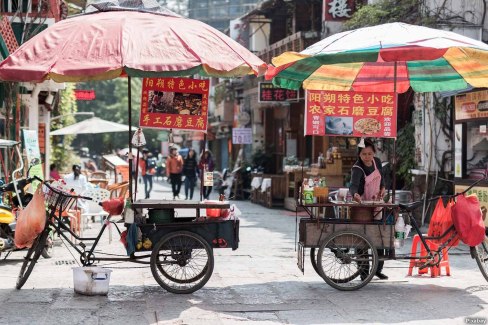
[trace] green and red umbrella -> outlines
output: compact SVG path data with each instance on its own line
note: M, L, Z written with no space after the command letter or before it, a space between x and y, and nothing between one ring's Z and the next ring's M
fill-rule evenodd
M266 79L273 79L273 83L277 86L290 89L298 89L344 91L389 92L396 90L400 94L411 88L417 92L449 91L488 86L488 45L453 32L400 23L389 23L335 34L316 43L301 52L286 52L272 59L273 67L268 68Z

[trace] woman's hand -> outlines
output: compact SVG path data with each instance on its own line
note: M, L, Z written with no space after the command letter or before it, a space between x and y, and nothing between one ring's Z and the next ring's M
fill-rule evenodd
M378 195L378 199L381 200L384 196L385 192L385 188L381 188Z
M356 203L361 203L361 196L357 193L355 193L353 197L354 201L358 202Z

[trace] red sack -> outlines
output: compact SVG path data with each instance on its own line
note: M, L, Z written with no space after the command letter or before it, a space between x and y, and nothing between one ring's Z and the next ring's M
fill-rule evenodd
M453 224L452 218L452 214L453 202L449 201L445 207L442 199L439 199L434 210L429 227L428 232L428 236L433 237L439 237L447 231ZM452 233L450 232L441 238L437 240L431 240L435 243L440 244L444 242L451 237ZM453 247L459 245L459 236L456 236L450 244Z
M459 195L453 209L452 219L460 239L467 245L472 246L476 246L484 240L485 236L485 227L482 219L482 215L478 199L476 195L468 195L470 196Z
M32 199L26 207L20 210L18 214L14 238L15 245L19 248L30 247L37 236L39 234L44 230L46 221L46 216L44 198L41 187L41 184L34 194Z

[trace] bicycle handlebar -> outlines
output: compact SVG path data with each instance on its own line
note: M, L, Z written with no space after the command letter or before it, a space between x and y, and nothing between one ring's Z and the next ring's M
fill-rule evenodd
M65 192L61 190L53 188L49 183L43 180L36 176L34 176L32 177L44 184L42 185L44 185L50 189L48 190L50 190L59 195L61 195L72 198L78 199L93 200L91 197L87 197L79 195L75 195L68 193Z

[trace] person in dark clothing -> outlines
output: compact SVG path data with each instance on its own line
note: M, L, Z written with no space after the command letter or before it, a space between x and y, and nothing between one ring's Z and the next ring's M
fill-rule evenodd
M187 156L184 160L183 167L183 175L185 176L185 180L184 184L185 188L185 200L189 199L192 200L193 198L194 189L197 177L197 170L198 166L196 158L196 153L194 149L189 149Z
M361 203L362 201L381 200L385 192L384 178L382 172L382 167L380 159L374 157L376 150L372 141L367 139L362 139L358 146L358 158L351 170L351 184L349 190L352 197L356 202ZM370 222L374 220L381 220L382 217L381 212L370 208L363 208L359 207L351 210L351 219L355 221ZM365 280L369 273L369 263L362 263L359 267L361 271L361 279ZM385 280L389 277L382 273L384 262L380 260L375 275L380 279ZM380 259L385 256L385 250L378 249L378 255ZM358 254L367 254L367 252L360 253L358 249Z
M148 149L143 149L143 155L139 162L139 166L144 183L145 193L145 199L150 199L150 194L152 190L153 184L153 176L155 173L155 161Z
M213 172L214 170L214 162L212 158L211 152L209 150L205 150L200 158L199 167L200 172L204 174L206 172ZM203 189L203 195L204 199L209 199L210 194L212 190L212 186L204 186Z

